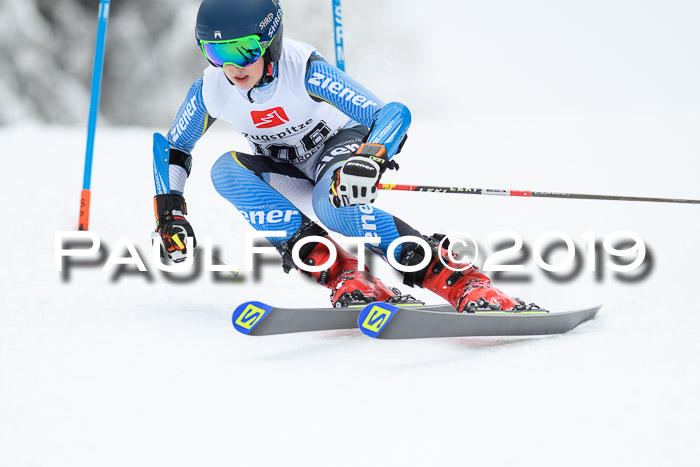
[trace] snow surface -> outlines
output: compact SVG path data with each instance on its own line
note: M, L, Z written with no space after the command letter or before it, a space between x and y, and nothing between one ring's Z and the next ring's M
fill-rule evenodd
M663 205L382 192L380 205L412 222L425 232L467 230L481 241L488 234L504 228L519 231L529 246L539 234L551 229L563 230L576 239L586 230L596 230L599 238L615 229L628 229L642 236L655 258L652 273L642 282L626 284L607 271L599 284L585 270L563 285L547 280L530 259L526 264L532 283L501 284L505 290L559 310L603 302L600 317L564 336L541 338L471 338L393 342L373 341L354 330L253 339L236 333L229 320L234 306L244 300L262 299L273 304L327 306L327 291L296 274L284 275L278 265L263 266L260 281L216 282L208 272L183 284L172 283L156 270L147 254L152 222L149 129L101 130L97 141L91 226L111 250L119 236L131 237L152 271L114 276L114 268L73 267L66 282L54 268L54 232L76 227L84 131L59 128L21 128L1 131L3 145L13 157L5 160L3 190L6 251L0 275L0 452L7 465L353 465L413 465L467 463L478 465L691 465L700 406L697 401L700 318L695 300L698 218L696 205ZM637 177L609 177L595 168L615 160L588 150L585 164L577 158L560 165L519 161L513 148L531 146L538 136L498 126L508 140L496 139L481 130L460 150L465 154L488 154L496 167L510 165L515 169L470 174L466 163L463 174L407 163L391 179L424 182L480 182L483 186L527 188L528 178L520 175L518 165L548 165L547 177L536 180L542 189L697 197L692 166L678 172L683 157L671 156L657 167L641 167ZM188 184L190 218L200 238L210 236L227 263L243 265L244 220L212 189L206 169L236 136L222 129L201 142L198 163ZM639 133L681 155L691 142L664 132L659 121L647 127L619 128L616 134ZM446 125L416 122L406 159L431 152L435 142L429 135ZM554 154L566 144L585 152L564 130L558 141L549 138L539 154ZM644 161L654 158L654 143L628 149ZM398 277L379 261L373 265L388 282L399 284ZM435 300L419 289L416 294L427 301ZM596 123L590 121L588 134L596 133ZM679 182L649 185L648 180ZM571 177L571 165L581 165Z
M54 233L76 228L85 142L85 129L25 125L0 129L3 154L1 193L4 246L0 276L0 466L359 465L583 465L696 466L700 383L698 368L700 317L697 302L699 207L686 205L383 192L377 203L425 233L467 231L492 251L487 235L505 229L517 231L529 247L547 230L563 230L581 247L581 234L593 229L598 239L620 228L640 234L652 255L647 277L626 283L604 266L601 280L585 269L563 283L550 280L529 257L525 263L531 282L494 281L506 291L559 311L603 302L599 317L566 335L550 337L374 341L354 330L259 338L238 335L229 321L235 305L254 298L281 305L328 306L328 291L297 274L284 275L278 264L264 264L258 281L250 274L236 283L205 273L179 282L157 271L148 255L152 227L151 134L165 129L99 127L95 150L91 227L111 253L119 237L131 238L149 267L150 273L103 271L99 265L69 268L68 278L54 270ZM700 104L697 52L697 7L678 2L661 12L652 2L628 3L592 2L584 7L529 9L509 1L508 14L465 1L469 8L464 81L447 91L427 86L428 67L411 74L410 62L356 75L379 95L409 103L415 118L398 173L388 172L385 182L700 199L698 184ZM194 169L186 187L190 219L200 240L209 236L227 264L244 265L245 220L212 188L208 169L222 152L246 147L240 136L218 123L196 148ZM372 269L388 283L399 286L399 276L378 260ZM398 66L404 79L387 86ZM426 291L414 290L419 299L435 301Z

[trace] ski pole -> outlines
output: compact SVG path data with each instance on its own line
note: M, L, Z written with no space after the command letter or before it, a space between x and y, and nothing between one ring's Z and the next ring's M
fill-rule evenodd
M340 0L332 0L332 3L334 22L335 54L336 54L336 65L340 70L345 71L344 47L342 25L342 12Z
M95 133L98 111L106 37L107 25L109 13L110 0L100 0L98 19L97 37L93 69L87 139L84 173L83 186L81 197L79 220L79 230L84 231L88 230L90 207L90 193L91 175L93 154Z
M428 192L481 195L489 195L522 197L541 198L558 198L600 200L629 201L672 203L700 204L700 200L645 197L621 196L617 196L590 194L561 193L517 190L493 189L469 188L441 186L415 185L395 184L380 184L377 185L381 190Z

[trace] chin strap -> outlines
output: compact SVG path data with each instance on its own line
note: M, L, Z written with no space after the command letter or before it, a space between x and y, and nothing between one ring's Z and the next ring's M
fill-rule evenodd
M270 83L275 79L276 75L277 67L277 62L273 63L265 59L264 73L262 78L256 86L257 87L263 86Z
M273 63L269 61L265 58L264 70L263 75L259 81L252 87L248 90L247 97L250 103L254 103L252 96L252 92L255 88L262 87L270 83L275 79L276 75L277 67L277 62Z

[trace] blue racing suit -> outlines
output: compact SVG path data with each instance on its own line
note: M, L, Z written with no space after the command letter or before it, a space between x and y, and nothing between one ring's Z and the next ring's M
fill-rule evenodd
M304 55L306 45L285 39L283 52L287 47L298 56L284 55L277 64L267 64L265 83L245 92L224 81L223 70L211 67L191 87L166 137L171 147L170 174L170 192L182 192L190 167L192 150L197 142L218 117L234 125L248 139L252 149L251 153L232 151L223 154L211 168L211 177L216 190L236 207L253 228L260 231L285 231L287 236L267 238L276 247L283 246L310 218L294 204L301 198L311 198L314 213L326 228L349 237L381 237L381 243L369 247L386 259L388 245L399 236L420 234L401 220L369 204L335 208L328 197L333 172L347 160L362 142L384 144L390 159L400 150L410 123L410 112L400 103L386 104L338 68L328 63L314 52ZM297 88L304 96L298 96L302 115L293 116L295 106L284 105L272 108L283 93ZM402 248L396 248L394 256L400 262ZM320 118L303 116L304 109ZM254 134L257 128L264 134Z

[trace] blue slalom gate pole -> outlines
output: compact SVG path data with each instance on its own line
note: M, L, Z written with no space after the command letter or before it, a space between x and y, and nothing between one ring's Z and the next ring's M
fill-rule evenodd
M334 21L335 52L336 56L336 64L339 69L345 71L344 43L343 42L342 13L340 0L332 0L332 4Z
M92 164L95 134L98 112L106 38L107 26L109 15L110 0L100 0L98 16L98 27L91 88L90 108L89 115L84 173L83 186L81 194L81 199L79 221L79 230L84 231L88 230L90 207L90 191Z

